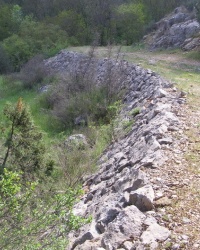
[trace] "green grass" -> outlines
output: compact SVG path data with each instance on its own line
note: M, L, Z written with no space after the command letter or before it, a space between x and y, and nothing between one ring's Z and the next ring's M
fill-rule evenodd
M26 104L30 107L31 113L33 117L35 124L45 133L45 137L51 139L58 136L58 131L54 128L56 127L55 123L56 123L52 118L51 120L48 114L43 112L41 108L41 106L39 102L39 94L37 90L34 90L24 89L21 83L20 82L16 82L6 79L2 76L0 76L0 113L1 111L0 119L1 123L4 119L3 112L3 110L7 102L12 103L15 105L20 97L21 97Z

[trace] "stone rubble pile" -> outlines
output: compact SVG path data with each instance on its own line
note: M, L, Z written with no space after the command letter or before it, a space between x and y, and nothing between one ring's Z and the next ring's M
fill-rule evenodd
M165 153L165 147L170 148L178 139L173 138L170 131L176 131L183 125L176 115L174 110L178 110L184 101L184 94L178 95L174 87L152 71L143 69L139 66L130 64L125 61L120 63L111 59L113 69L120 74L121 88L126 90L123 102L123 107L118 118L123 130L123 123L127 120L132 123L128 133L111 144L98 161L98 171L94 174L85 178L83 186L85 193L74 209L74 214L86 217L92 216L92 222L80 228L78 232L74 232L70 234L70 250L127 250L158 249L161 243L170 241L171 232L157 221L156 208L159 204L159 198L162 198L162 191L150 182L150 171L162 171L163 166L168 159ZM47 60L46 65L58 72L72 70L75 62L80 59L82 64L82 57L87 65L86 56L80 55L74 52L62 51L58 56ZM104 75L106 71L105 64L109 61L106 59L96 60L92 59L97 69L97 79L104 79ZM140 113L135 116L133 114L136 108L140 108Z

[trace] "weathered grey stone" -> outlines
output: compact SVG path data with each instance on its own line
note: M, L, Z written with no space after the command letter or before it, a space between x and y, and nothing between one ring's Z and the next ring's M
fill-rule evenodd
M144 225L149 226L155 223L157 223L157 220L153 217L149 215L148 215L144 222L143 221Z
M149 46L151 49L164 48L182 47L186 49L190 48L190 46L193 50L195 47L194 46L197 41L196 36L200 30L200 26L199 22L195 19L195 15L194 12L190 12L183 6L179 8L176 8L174 12L165 17L156 24L156 31L155 31L148 35L145 38ZM193 43L193 46L191 42L194 38L195 42ZM186 45L190 43L192 45ZM197 43L197 46L199 46L199 43ZM149 40L150 42L149 44L148 42Z
M142 224L145 218L145 215L141 212L134 206L130 206L125 208L125 209L121 211L113 222L109 223L107 230L104 234L102 240L102 246L107 249L107 247L111 246L113 250L118 248L122 243L130 238L136 238L140 236L142 228Z
M164 139L159 139L158 141L160 145L163 145L172 144L173 142L172 138L162 138Z
M159 98L166 97L168 94L165 90L161 89L158 89L156 93L156 96L154 97Z
M132 242L128 241L127 241L123 243L123 246L125 250L134 250L134 244Z
M70 136L66 139L64 143L65 147L69 149L73 149L74 147L77 148L82 149L88 146L87 139L85 135L81 134L75 134L71 136Z
M154 197L155 199L154 192L152 186L148 185L147 185L143 187L131 192L129 196L129 204L135 205L141 211L148 211L153 209L154 207L153 203Z
M147 230L142 233L141 238L141 239L143 243L148 245L153 243L157 241L155 240L159 240L161 242L165 241L170 235L170 231L167 229L161 226L156 223L154 223L148 227Z

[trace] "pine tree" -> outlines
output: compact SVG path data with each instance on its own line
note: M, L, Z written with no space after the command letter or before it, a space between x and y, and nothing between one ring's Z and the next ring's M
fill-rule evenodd
M45 147L43 142L42 133L38 131L37 127L35 126L28 107L24 103L20 97L17 103L15 106L8 104L4 110L4 114L8 121L6 140L5 146L6 150L5 155L3 159L3 163L1 165L1 173L5 167L13 170L22 171L25 179L33 179L37 175L42 175L45 171L46 167L48 167L47 161L45 159Z

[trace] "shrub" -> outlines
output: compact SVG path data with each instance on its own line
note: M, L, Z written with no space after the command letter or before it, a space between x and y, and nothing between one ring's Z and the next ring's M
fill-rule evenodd
M7 125L5 129L5 141L6 139L5 147L5 155L4 153L3 161L0 166L0 172L2 173L6 167L16 168L22 172L26 180L33 179L37 176L41 176L45 175L45 171L49 166L53 163L45 158L46 149L42 138L42 133L38 131L37 127L35 126L30 113L28 107L23 103L20 97L16 105L8 104L4 110L4 114L7 119Z
M38 56L35 56L26 63L21 69L19 73L15 75L15 79L16 78L23 82L23 86L26 88L31 89L38 85L42 83L42 82L45 78L47 76L47 72L44 66L43 62L44 56L40 55L36 55Z
M86 120L85 125L91 122L97 124L105 124L110 122L111 118L111 111L110 106L117 101L121 94L120 88L125 76L123 69L123 61L116 61L108 59L103 62L102 74L99 80L97 80L98 76L96 70L97 65L97 60L93 58L93 53L91 52L89 58L80 59L77 64L71 67L64 73L60 74L52 85L48 92L44 94L44 98L41 98L46 108L47 106L50 112L63 125L63 129L70 128L74 128L76 123L77 118L82 117Z
M72 45L76 45L85 44L87 35L87 30L85 22L83 16L79 14L72 10L65 10L61 12L60 12L58 16L53 19L54 20L50 19L49 21L53 21L54 24L58 25L63 29L61 30L65 30L70 40Z
M26 40L18 35L14 34L3 41L3 47L4 49L7 53L8 54L13 67L16 71L20 69L23 64L30 58L33 56L33 51Z
M38 182L28 182L24 187L24 181L22 181L23 176L18 172L16 172L5 170L3 175L1 176L0 185L0 224L1 228L0 233L0 244L3 249L11 250L12 249L30 249L34 250L41 249L50 249L54 250L59 249L65 249L68 242L67 235L71 230L76 230L83 224L87 223L90 219L84 219L73 214L72 209L74 204L77 200L77 198L81 193L80 189L73 189L68 188L67 191L60 192L47 188L43 190L40 190L41 186Z
M76 118L82 116L87 117L88 120L95 123L108 123L110 120L110 111L108 108L118 97L118 87L113 88L112 83L108 84L111 79L101 85L96 85L95 77L91 74L89 78L88 75L84 77L71 78L69 74L63 78L61 77L58 81L58 83L54 85L46 95L46 106L50 107L52 115L62 123L64 127L74 127Z
M3 46L5 50L8 54L15 70L19 71L22 66L32 57L37 54L45 54L45 55L49 53L49 51L55 50L68 46L67 38L67 34L58 27L52 24L47 24L34 21L31 17L26 17L21 23L20 28L18 33L13 35L9 37L3 41Z

